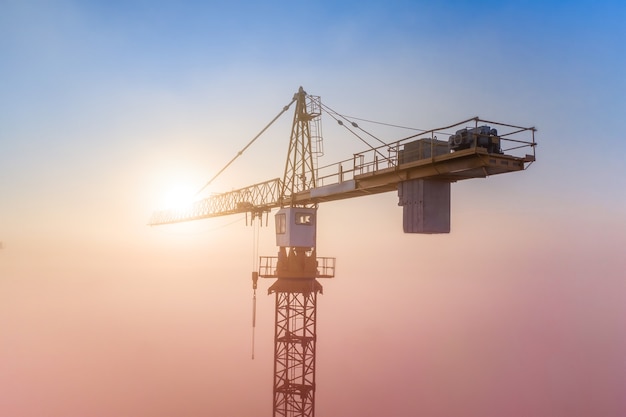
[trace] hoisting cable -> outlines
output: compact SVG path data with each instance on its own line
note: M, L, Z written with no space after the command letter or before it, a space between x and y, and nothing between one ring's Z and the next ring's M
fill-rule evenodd
M365 122L375 124L402 129L418 131L419 132L426 132L426 130L417 128L399 125L382 122L379 122L367 119L360 118L346 115L342 115L342 117L353 120L356 120Z
M252 305L252 334L251 359L254 360L255 344L256 311L256 293L258 278L258 266L259 268L258 259L259 261L258 255L259 237L260 233L259 229L262 222L262 213L256 213L252 212L251 214L252 218L253 239L252 246L252 286L253 290ZM258 214L258 218L255 224L255 217Z
M346 121L348 123L353 127L360 130L374 139L383 145L388 145L386 143L369 132L360 127L357 123L351 120L346 116L339 113L325 105L322 105L327 113L337 120L339 125L345 126L343 121L337 119L332 115L335 115ZM364 120L363 118L358 120ZM355 117L351 119L356 119ZM373 146L367 144L371 147Z
M477 117L473 117L457 123L452 125L437 128L429 130L425 130L415 134L406 137L399 140L398 142L403 142L415 138L424 134L424 133L441 134L450 136L451 135L445 131L449 129L459 125L465 124L471 121L477 121L481 120Z
M322 107L330 117L337 121L339 125L344 127L351 133L365 144L372 150L379 155L385 159L387 158L384 154L380 152L379 148L373 146L351 129L341 120L334 115L336 115L344 119L354 127L359 129L371 136L375 139L379 141L384 146L389 145L359 127L355 122L351 122L347 119L338 113L324 105Z
M413 138L421 134L430 132L442 134L446 135L450 135L449 133L436 131L444 128L440 128L433 130L428 130L412 127L388 123L382 122L346 115L342 115L335 111L331 109L327 106L323 105L325 111L332 117L331 113L335 114L347 121L354 120L391 127L408 130L412 130L418 132L417 134L404 138L399 141L402 141L408 139ZM385 143L377 138L367 131L363 129L355 123L351 121L351 124L376 139L382 143ZM475 120L475 118L471 118L473 119L468 119L468 121Z
M292 100L288 105L284 106L282 110L243 148L218 172L196 193L196 197L198 195L207 187L224 171L245 151L284 113L288 110L291 105L298 99L295 95Z
M397 128L416 131L416 133L396 141L397 142L403 142L414 138L426 133L449 135L449 133L442 131L457 125L455 125L428 130L398 125L370 120L366 119L343 115L329 108L328 106L322 105L325 111L341 125L345 127L373 150L382 156L382 154L375 148L370 145L355 133L344 125L342 121L337 119L334 115L338 116L345 120L353 126L364 132L384 145L390 145L376 137L369 132L363 129L356 123L350 121L350 119ZM468 119L458 124L464 123L479 119L475 116L474 118Z

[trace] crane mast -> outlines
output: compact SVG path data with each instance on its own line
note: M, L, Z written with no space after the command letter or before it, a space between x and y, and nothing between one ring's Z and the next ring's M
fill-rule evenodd
M320 100L310 96L301 87L295 96L296 106L281 191L281 208L275 216L277 245L279 249L277 258L264 258L261 263L262 270L260 276L266 278L277 278L267 292L275 294L274 369L273 390L273 415L285 417L313 417L315 413L315 380L317 297L323 290L317 278L322 276L318 268L319 263L332 266L326 270L325 278L334 275L334 258L317 259L316 252L317 203L295 201L296 194L316 187L311 136L311 122L321 116L321 109L317 104Z
M318 96L309 96L301 86L290 103L270 124L296 102L283 179L277 178L199 200L186 209L164 210L154 212L149 225L162 225L240 213L251 213L253 217L277 208L275 219L277 256L260 256L258 270L252 273L253 288L256 292L258 277L275 279L267 293L275 295L273 417L314 417L315 413L317 317L317 296L324 290L318 279L335 277L335 258L317 256L316 239L318 203L393 191L398 192L398 205L403 206L403 230L407 233L448 233L450 229L450 183L462 180L525 170L535 159L535 128L487 121L476 117L447 126L427 131L354 154L353 158L317 168L313 132L317 138L321 114L324 109ZM436 138L441 134L449 135L448 142ZM519 155L519 149L530 149L531 153Z

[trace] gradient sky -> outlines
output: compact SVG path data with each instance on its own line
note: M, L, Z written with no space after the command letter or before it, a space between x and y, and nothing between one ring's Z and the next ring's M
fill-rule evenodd
M255 360L250 360L253 234L242 215L156 228L145 226L152 210L163 207L171 190L182 184L197 190L287 104L300 85L334 109L353 116L427 129L475 116L538 128L537 162L525 172L457 183L452 185L452 233L444 236L404 235L395 193L325 204L319 209L318 254L337 257L337 277L323 282L325 290L318 303L317 416L406 417L620 417L626 415L626 187L624 124L626 113L626 7L622 1L318 1L267 2L57 1L0 0L0 393L0 415L10 417L71 417L270 416L271 412L273 298L265 295L269 282L260 283ZM285 116L215 183L211 191L225 191L282 175L291 116ZM328 122L323 165L364 150L360 142L334 138ZM275 255L273 228L261 228L260 255Z

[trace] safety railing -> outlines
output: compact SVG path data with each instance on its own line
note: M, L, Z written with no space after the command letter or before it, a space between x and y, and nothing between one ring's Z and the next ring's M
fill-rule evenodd
M535 150L536 144L534 134L536 130L534 127L524 127L481 119L476 117L447 126L426 131L374 148L354 154L352 158L318 168L317 175L317 186L322 186L340 183L353 179L357 176L367 174L374 174L381 171L395 168L408 161L403 159L404 152L407 148L407 144L422 140L425 146L430 146L430 150L419 151L417 159L432 159L443 154L454 154L455 150L450 141L458 132L464 129L470 130L485 125L497 130L497 134L491 136L499 141L498 153L508 156L520 158L527 162L535 161ZM479 135L473 133L471 141L465 148L480 148ZM417 160L412 157L411 162Z
M259 260L259 276L265 278L278 278L278 257L274 256L261 256ZM333 278L335 275L336 258L332 257L316 257L317 266L315 278Z

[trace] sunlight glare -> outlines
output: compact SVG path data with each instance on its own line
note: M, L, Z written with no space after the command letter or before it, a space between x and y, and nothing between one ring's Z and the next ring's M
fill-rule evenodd
M181 210L189 207L196 200L195 196L197 190L189 184L180 183L172 186L169 189L163 196L162 207L169 209Z

